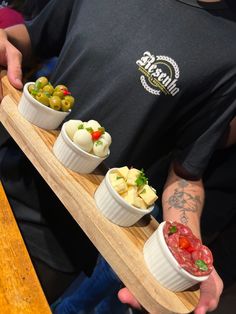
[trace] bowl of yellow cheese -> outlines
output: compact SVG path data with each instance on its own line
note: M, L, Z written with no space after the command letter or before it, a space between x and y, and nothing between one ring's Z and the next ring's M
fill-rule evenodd
M125 227L131 226L141 219L145 215L150 213L154 208L154 204L158 197L154 188L149 185L143 170L141 170L125 166L118 168L111 168L106 174L103 180L95 192L94 196L95 202L97 207L104 216L112 222L118 225Z

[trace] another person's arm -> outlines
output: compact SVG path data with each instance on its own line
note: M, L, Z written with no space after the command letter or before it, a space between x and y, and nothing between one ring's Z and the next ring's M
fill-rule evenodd
M50 0L48 3L35 19L26 25L16 25L5 29L5 31L0 29L0 66L7 67L9 82L15 87L21 89L22 87L22 75L21 66L22 62L28 65L32 65L32 53L35 59L46 59L57 56L59 55L65 43L71 16L71 13L77 11L79 7L78 1L72 0L68 0L62 11L61 6L61 2L58 0Z

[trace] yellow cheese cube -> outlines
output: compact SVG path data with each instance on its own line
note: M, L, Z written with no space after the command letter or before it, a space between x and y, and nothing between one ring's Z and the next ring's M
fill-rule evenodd
M127 177L127 184L130 185L136 185L136 181L137 179L140 174L140 170L139 170L135 168L131 168L128 172Z
M137 197L134 198L133 201L132 205L138 208L143 209L141 208L146 209L147 207L147 206L143 199L142 198L137 196Z
M127 191L128 189L127 185L124 179L125 178L123 178L117 173L113 173L109 175L110 182L111 184L114 189L120 194L121 194Z
M147 184L143 186L143 188L139 190L139 195L144 201L147 205L148 206L152 205L157 199L158 197L151 187Z
M124 199L131 205L136 207L146 209L147 207L147 206L143 200L143 199L138 196L137 191L138 190L136 186L129 186L128 189L127 193L125 193Z
M128 196L128 193L126 192L122 194L121 195L125 201L129 204L130 204L130 200Z
M135 185L129 185L128 187L128 191L136 193L137 196L138 194L138 187Z
M128 189L126 199L127 202L132 205L134 202L135 197L137 197L137 190L136 188L131 186L132 187L128 187Z
M111 183L115 181L117 181L117 180L122 178L118 173L117 171L113 171L113 172L109 174L109 179Z
M117 169L118 174L124 178L125 179L126 179L129 171L129 168L126 166L122 167L121 167Z
M127 190L126 192L120 194L121 197L125 199L127 198L128 194Z
M112 185L112 182L117 180L118 173L117 172L113 172L109 174L109 179Z

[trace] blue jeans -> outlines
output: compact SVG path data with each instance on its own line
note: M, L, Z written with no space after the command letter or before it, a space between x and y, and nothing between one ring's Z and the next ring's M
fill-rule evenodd
M122 285L120 280L105 260L100 256L97 264L95 268L91 277L86 277L80 285L69 295L59 300L58 304L55 309L53 313L56 314L80 314L84 313L105 314L115 313L120 314L125 313L127 306L121 303L118 299L117 294Z

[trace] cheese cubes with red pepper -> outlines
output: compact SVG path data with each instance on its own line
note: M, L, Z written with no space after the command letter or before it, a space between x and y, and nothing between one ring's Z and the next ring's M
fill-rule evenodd
M109 148L112 142L112 139L109 133L105 131L105 128L100 125L96 120L90 120L86 122L79 120L70 120L65 123L65 129L68 136L73 142L75 144L88 153L95 155L102 158L107 156L109 152Z
M124 198L125 201L131 205L141 209L146 209L155 203L158 197L154 188L148 185L148 181L145 175L143 170L139 170L135 168L130 168L130 169L126 166L120 168L116 168L116 171L111 173L109 178L112 186L120 196Z

